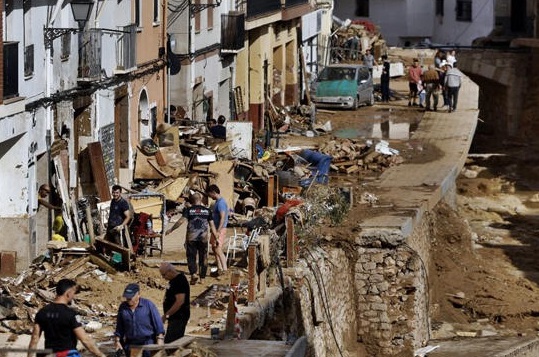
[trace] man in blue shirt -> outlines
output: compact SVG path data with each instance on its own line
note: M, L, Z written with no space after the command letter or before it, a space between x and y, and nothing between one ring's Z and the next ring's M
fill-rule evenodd
M226 257L223 251L223 247L226 239L226 229L228 222L228 206L225 199L221 196L219 187L214 184L207 187L207 195L215 201L213 209L213 220L216 230L217 236L212 232L210 242L213 251L215 255L218 268L218 275L224 274L227 270L227 264Z
M117 321L115 334L115 346L117 350L122 349L126 352L126 357L130 355L131 346L138 346L152 344L164 344L164 326L161 317L157 308L153 302L140 296L140 288L138 284L133 283L126 286L123 295L125 301L120 304L117 316ZM143 356L150 357L149 351L144 351Z

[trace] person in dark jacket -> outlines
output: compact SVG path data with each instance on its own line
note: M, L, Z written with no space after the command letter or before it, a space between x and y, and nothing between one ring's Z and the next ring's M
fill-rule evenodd
M382 102L389 102L390 98L390 90L389 86L390 78L390 63L388 60L388 56L386 55L382 55L383 64L382 65L381 82L381 86Z
M217 120L217 125L212 126L209 128L210 132L214 138L226 139L226 128L224 125L226 121L226 118L222 115L220 115Z

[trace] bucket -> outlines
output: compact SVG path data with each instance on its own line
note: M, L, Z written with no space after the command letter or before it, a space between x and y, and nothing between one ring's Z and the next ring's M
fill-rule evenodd
M215 327L211 328L211 339L215 340L219 339L220 333L220 328L218 327Z
M121 253L115 252L113 252L112 258L112 262L119 264L122 263L122 257Z

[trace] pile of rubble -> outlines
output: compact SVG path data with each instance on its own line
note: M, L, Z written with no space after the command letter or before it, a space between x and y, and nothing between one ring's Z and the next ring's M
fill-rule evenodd
M130 262L138 255L145 255L155 249L163 252L163 243L168 225L179 217L184 204L192 192L205 193L208 185L217 184L231 211L230 225L243 226L251 223L263 227L270 227L275 221L276 207L290 199L300 196L314 184L328 184L331 173L360 175L364 173L381 173L386 169L403 161L397 150L390 148L388 142L382 141L340 139L316 140L321 135L330 136L332 123L316 124L314 106L283 107L279 108L272 106L268 112L269 126L255 138L251 121L235 121L227 123L227 140L215 138L210 134L205 124L191 121L179 121L179 125L160 124L153 139L148 139L141 142L137 150L132 186L128 188L136 224L130 226L147 227L140 217L151 218L151 228L146 232L144 228L126 233L121 246L117 247L98 236L104 233L107 218L106 203L110 199L105 170L93 170L93 176L96 189L102 196L97 207L85 210L87 217L92 212L100 211L93 218L99 220L99 228L90 233L87 240L85 230L92 230L92 225L82 226L83 220L74 212L63 216L64 220L72 220L67 226L75 227L76 234L67 235L68 241L77 242L86 241L95 246L97 251L109 253L100 257L116 268L118 260L122 262L121 270L131 270ZM293 147L279 148L279 140L288 136L300 136L304 145Z
M332 47L335 49L338 48L342 49L341 53L344 60L361 60L361 56L354 52L354 49L364 54L366 49L370 49L375 58L380 58L382 55L387 53L387 46L386 42L382 37L379 27L367 20L359 20L352 20L348 26L342 21L335 31L336 38L332 39L333 43Z

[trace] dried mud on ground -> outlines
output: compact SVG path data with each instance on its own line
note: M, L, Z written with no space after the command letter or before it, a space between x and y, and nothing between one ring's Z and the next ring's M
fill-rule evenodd
M535 335L539 329L539 260L539 168L539 161L536 157L539 147L533 147L520 142L500 141L476 133L469 160L457 182L457 207L453 208L440 204L434 213L436 225L433 234L432 264L429 270L430 308L432 339L498 335L504 336ZM391 209L378 202L378 208L359 202L369 194L378 194L368 183L379 176L380 172L363 172L358 175L340 175L332 177L332 182L340 186L347 186L353 189L355 203L347 217L339 225L320 227L320 234L328 240L352 238L359 230L359 216L363 219ZM389 106L363 107L354 112L338 111L334 114L319 113L318 120L331 119L334 131L355 127L368 132L373 123L387 119L379 114L397 115L402 122L416 123L422 116L421 109L408 107L403 99L391 102ZM423 147L421 143L413 140L388 140L391 147L399 150L406 163L425 163L440 157L441 153L433 146ZM495 155L472 155L486 153ZM411 124L410 136L414 128Z
M539 286L539 264L536 257L539 252L539 210L536 202L539 177L534 170L538 162L533 156L539 148L506 142L496 147L492 138L476 135L471 153L493 153L497 155L470 156L464 171L457 183L458 199L458 213L441 206L437 212L438 223L433 253L433 265L430 276L433 325L436 336L441 338L451 336L450 331L443 326L443 322L451 323L458 331L488 331L502 335L534 335L539 328Z

